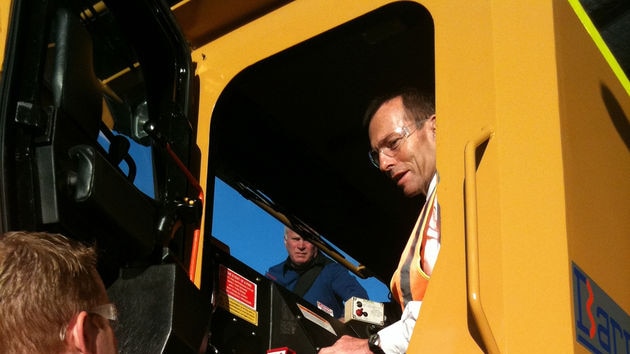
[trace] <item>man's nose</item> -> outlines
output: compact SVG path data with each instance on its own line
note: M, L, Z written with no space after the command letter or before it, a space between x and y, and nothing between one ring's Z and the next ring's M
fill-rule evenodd
M390 170L393 166L395 162L396 161L394 157L387 156L387 155L383 153L379 153L379 169L384 172L386 172Z

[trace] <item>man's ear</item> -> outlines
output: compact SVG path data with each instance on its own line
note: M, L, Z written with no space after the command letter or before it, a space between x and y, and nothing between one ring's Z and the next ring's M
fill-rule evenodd
M436 114L432 114L428 119L428 122L426 123L429 123L431 127L431 130L434 131L436 130Z
M68 332L68 337L66 341L70 347L80 353L90 353L89 349L90 345L89 343L91 339L89 335L91 332L87 326L92 326L89 320L88 312L82 310L77 316L76 314L74 321L70 325Z
M434 114L430 116L425 123L426 124L428 125L429 131L432 135L432 136L435 140L437 127L436 124L436 115Z

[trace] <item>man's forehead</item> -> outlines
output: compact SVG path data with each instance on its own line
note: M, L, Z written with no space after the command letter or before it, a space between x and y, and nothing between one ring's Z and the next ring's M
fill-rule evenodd
M302 237L299 234L292 230L288 229L287 228L285 234L289 237L295 238L293 237Z
M372 119L369 126L369 135L372 142L379 140L392 133L395 129L403 126L407 124L406 112L402 104L402 100L398 100L398 102L394 102L395 98L383 104L375 114Z

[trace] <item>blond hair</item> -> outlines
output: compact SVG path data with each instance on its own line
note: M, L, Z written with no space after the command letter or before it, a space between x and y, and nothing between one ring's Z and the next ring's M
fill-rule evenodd
M64 340L65 330L75 314L93 307L103 300L97 297L103 296L96 269L96 254L94 249L62 235L42 232L6 232L0 239L0 353L57 353L63 351L65 346Z

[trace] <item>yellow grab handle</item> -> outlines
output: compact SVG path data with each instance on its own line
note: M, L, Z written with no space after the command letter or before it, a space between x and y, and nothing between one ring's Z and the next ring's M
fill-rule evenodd
M489 126L482 129L482 133L476 138L467 142L464 153L465 173L465 216L466 238L466 255L467 295L468 305L472 313L472 317L480 333L486 352L491 354L500 353L482 306L479 281L479 262L478 243L476 177L477 163L476 152L478 147L488 140L494 135L494 129Z

